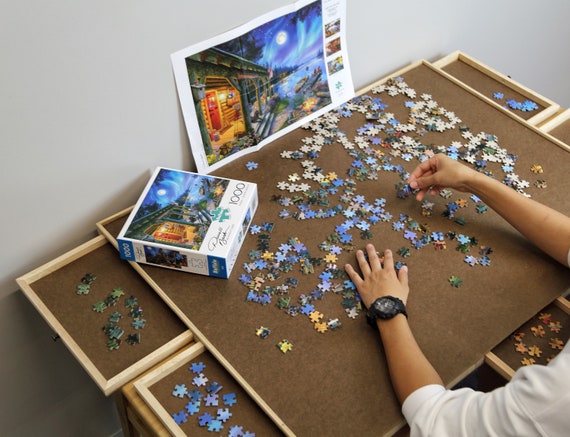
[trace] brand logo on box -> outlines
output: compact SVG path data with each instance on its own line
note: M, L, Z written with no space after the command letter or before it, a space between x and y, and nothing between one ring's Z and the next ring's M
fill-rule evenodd
M238 183L237 183L232 193L229 203L233 205L238 205L240 204L244 194L246 193L247 189L246 185L244 183L240 182Z
M218 229L217 234L210 238L208 242L208 247L209 251L213 251L216 247L220 246L224 246L228 243L230 234L232 227L228 227L224 228L220 226Z

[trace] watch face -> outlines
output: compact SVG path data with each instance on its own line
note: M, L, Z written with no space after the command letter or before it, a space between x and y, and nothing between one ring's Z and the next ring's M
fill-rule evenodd
M398 299L391 296L386 296L377 299L372 305L371 310L371 315L377 318L384 319L389 319L395 316L400 313L405 313L405 307L402 302Z
M390 299L380 299L382 300L377 300L375 303L375 309L383 313L391 314L394 310L395 306L395 302Z

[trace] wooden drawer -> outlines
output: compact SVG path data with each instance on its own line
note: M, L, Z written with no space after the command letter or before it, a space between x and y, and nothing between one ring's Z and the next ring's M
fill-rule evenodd
M522 85L505 75L460 51L445 56L432 64L454 77L475 90L493 102L507 109L514 114L526 120L529 124L536 125L554 115L559 109L559 105ZM536 109L524 111L508 104L509 99L517 103L523 103L527 100L536 103ZM500 93L504 96L500 100L494 97L495 93Z
M159 419L170 434L175 436L196 435L212 435L212 431L218 434L228 435L231 428L238 427L253 434L262 436L282 435L280 429L270 420L253 400L214 357L207 351L202 343L197 342L187 347L172 358L134 382L134 387L146 404Z
M121 262L115 249L104 237L99 236L17 279L19 287L105 394L109 395L126 383L192 340L191 332L156 294L153 290L127 262ZM94 275L90 282L88 275Z
M505 378L510 380L517 369L524 365L537 364L545 364L557 354L570 337L570 304L568 300L561 297L527 322L485 356L485 362Z

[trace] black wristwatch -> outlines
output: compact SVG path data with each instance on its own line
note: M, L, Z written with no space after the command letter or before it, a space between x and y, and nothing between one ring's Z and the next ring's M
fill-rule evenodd
M375 326L375 320L380 319L385 320L390 319L401 313L408 318L405 306L402 300L396 297L390 296L384 296L375 300L369 309L367 317L368 321Z

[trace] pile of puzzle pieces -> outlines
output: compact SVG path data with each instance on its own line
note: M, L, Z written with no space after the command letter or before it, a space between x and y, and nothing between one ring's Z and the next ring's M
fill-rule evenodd
M395 252L402 258L395 263L398 270L412 254L428 247L445 251L451 242L469 266L490 266L492 249L479 243L479 238L470 234L431 229L409 214L396 213L393 207L389 209L385 198L367 199L357 191L360 183L377 180L383 172L396 173L402 181L394 186L397 196L402 199L415 194L406 182L413 167L437 153L444 153L453 159L459 160L490 177L498 177L490 169L491 162L503 172L502 182L525 196L530 183L514 173L517 157L499 146L499 140L495 135L483 132L472 133L456 114L443 108L428 94L421 94L407 85L403 78L394 78L372 89L372 94L357 97L307 124L305 128L309 132L298 149L282 151L281 158L297 161L301 167L275 186L280 191L270 199L283 207L278 217L283 220L323 220L323 241L318 248L307 248L298 236L292 236L286 241L273 244L271 234L276 223L253 224L249 232L257 237L257 249L250 252L250 261L242 266L245 272L238 279L248 290L246 301L263 305L272 305L292 316L303 315L309 318L317 332L323 333L342 326L338 317L327 317L317 310L318 302L328 294L342 295L342 307L349 318L356 318L363 308L355 287L337 263L343 251L353 251L359 240L373 239L375 228L382 223L390 223L393 231L401 233L404 244ZM449 201L441 214L466 229L468 225L461 212L471 205L478 214L485 214L488 208L475 196L452 200L452 190L444 189L438 194ZM319 166L318 158L332 143L340 143L352 161L344 176ZM299 281L290 275L300 271L304 275L318 275L320 281L312 291L292 295ZM431 136L454 130L462 140L453 140L448 146L422 143L422 137L429 132ZM339 120L363 113L367 122L357 129L353 137L338 127ZM398 120L393 112L389 112L391 99L403 98L406 117ZM423 221L432 216L434 204L425 199L421 206ZM343 215L345 221L326 232L327 218ZM456 289L464 283L458 275L450 275L449 284ZM246 167L251 171L257 169L259 164L249 161ZM536 181L535 187L546 188L544 181ZM539 174L540 165L535 165L531 172Z
M246 430L240 425L231 424L232 416L231 407L237 403L237 396L235 392L222 393L223 387L215 381L210 381L204 372L206 367L203 362L192 362L189 367L192 382L188 385L184 383L176 384L171 395L184 401L184 408L171 415L178 426L187 423L193 416L197 425L219 435L227 428L227 437L254 437L254 433Z

